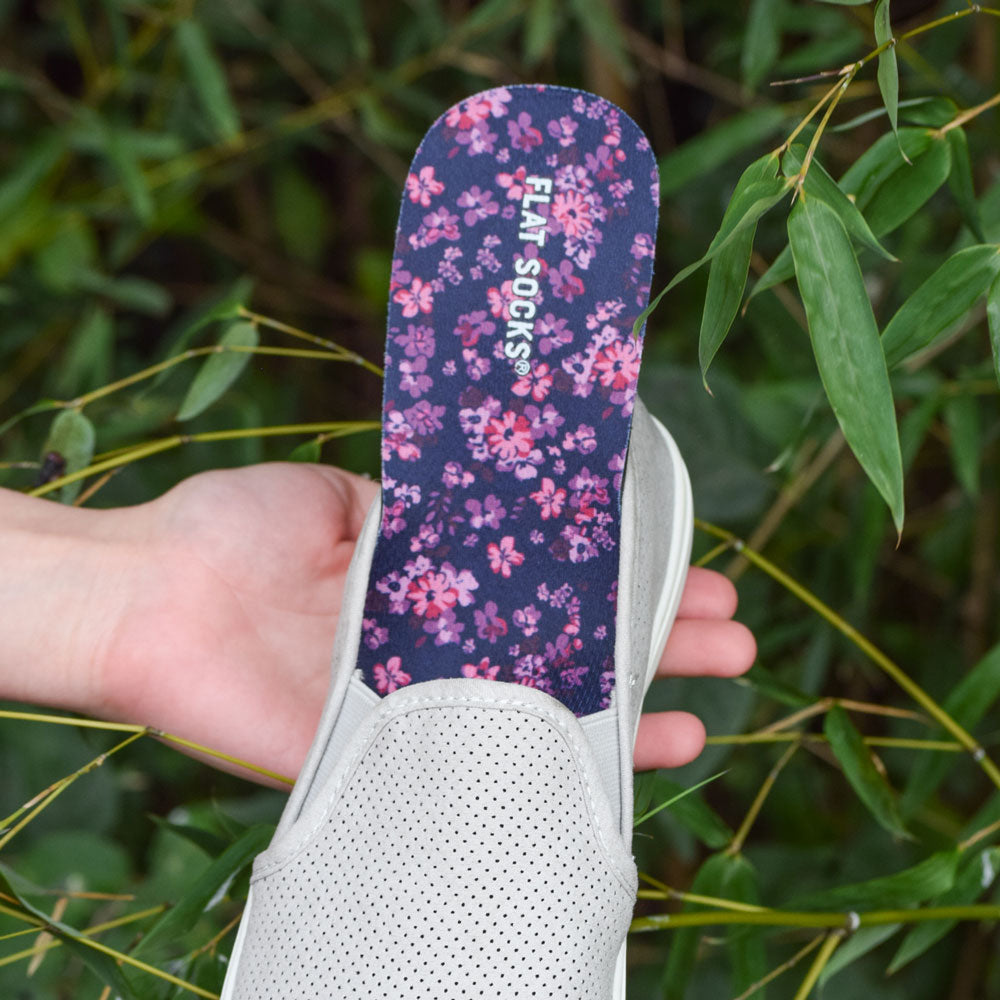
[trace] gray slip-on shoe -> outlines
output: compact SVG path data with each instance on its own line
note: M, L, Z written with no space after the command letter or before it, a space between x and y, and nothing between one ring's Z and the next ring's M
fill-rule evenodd
M646 140L627 116L600 98L556 87L509 87L476 95L447 112L429 132L414 160L401 213L387 341L382 493L369 512L348 575L333 659L332 684L316 738L268 850L258 857L222 1000L315 1000L338 997L610 999L625 996L625 942L638 882L631 854L633 749L641 706L676 614L690 553L692 518L689 478L672 438L634 395L641 341L631 329L648 296L655 225L655 165Z

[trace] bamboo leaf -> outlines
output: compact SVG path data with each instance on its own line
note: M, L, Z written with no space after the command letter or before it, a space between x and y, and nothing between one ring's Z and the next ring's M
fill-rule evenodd
M848 194L853 196L859 209L864 212L875 194L884 183L899 170L907 165L904 155L912 162L929 149L933 140L929 129L924 128L906 127L898 130L897 135L887 134L881 137L852 164L840 179L839 186Z
M125 192L133 211L140 222L147 226L155 215L155 205L149 188L146 182L138 156L133 146L129 135L118 129L107 129L105 134L104 153L119 175Z
M890 19L890 0L877 0L874 13L874 32L877 45L890 44L878 57L877 81L893 132L897 132L898 120L898 94L899 86L897 61Z
M835 212L818 198L803 196L789 216L788 231L798 284L806 311L810 336L824 389L850 447L890 508L897 531L901 531L904 511L901 457L891 388L871 306L847 232Z
M638 317L633 326L633 333L637 335L642 326L664 296L704 264L714 258L742 233L755 225L764 214L786 197L792 186L792 181L781 178L749 183L741 189L739 183L723 218L722 224L704 255L678 272ZM753 170L759 160L746 169Z
M726 931L726 946L731 968L733 989L742 992L765 976L769 968L764 943L764 935L761 928L731 926ZM725 898L752 905L760 905L757 870L741 854L731 858L724 886ZM765 1000L765 991L761 989L754 993L756 1000Z
M839 706L834 706L826 715L824 730L833 752L843 769L845 776L860 798L878 822L887 830L897 836L907 836L893 791L874 765L871 755L861 735L850 720L845 710Z
M261 824L250 828L211 863L189 889L185 896L156 922L133 951L134 955L145 955L159 947L168 946L191 929L210 905L267 844L273 834L273 826Z
M47 178L62 158L65 148L65 141L62 136L49 134L45 136L25 153L18 162L11 167L0 182L0 218L7 216L10 212L19 208L24 202Z
M196 417L221 397L237 378L252 357L249 352L224 351L209 356L194 378L182 403L176 419L180 421L185 421ZM219 342L220 347L257 347L259 340L256 325L246 322L237 322L230 326Z
M959 682L952 690L942 704L943 709L957 722L967 730L974 729L1000 695L1000 643L991 649ZM957 763L955 755L943 753L926 753L919 756L912 768L901 801L902 815L909 817L934 793L949 771Z
M942 414L949 433L949 447L952 464L959 483L970 498L975 499L979 494L981 436L978 401L972 393L962 393L947 398L943 403Z
M707 371L731 326L739 308L746 282L756 227L755 221L733 238L725 248L721 250L711 262L699 337L699 357L703 383L707 389ZM777 154L771 153L752 163L741 176L722 221L722 231L732 222L731 215L741 210L744 192L755 185L772 180L776 177L778 166Z
M174 36L190 83L217 137L225 142L231 142L239 136L241 130L239 115L230 95L223 67L212 47L200 22L192 18L181 18L176 25Z
M994 363L994 371L1000 383L1000 276L998 276L992 284L988 293L987 304L987 314L989 333Z
M825 985L832 976L879 946L899 931L901 924L896 923L882 926L863 927L854 932L837 950L823 970L819 979L820 985Z
M90 464L94 451L96 436L94 428L89 419L77 410L67 409L61 411L54 419L43 449L43 456L54 454L59 456L63 463L63 470L60 475L73 473L85 468ZM83 483L75 482L62 487L59 497L63 503L73 503L80 491Z
M555 0L534 0L528 7L525 16L523 40L523 52L525 63L531 67L536 66L550 52L559 24Z
M747 24L742 47L741 66L744 83L750 90L756 88L774 64L780 52L781 32L781 16L783 8L783 0L752 0L747 19Z
M982 243L987 242L983 233L981 214L975 194L972 170L967 138L962 128L954 128L945 134L951 151L952 167L948 177L949 186L966 224L977 240Z
M318 439L314 438L301 443L293 449L289 456L289 461L312 463L318 463L321 459L321 445Z
M934 139L923 154L909 164L905 163L898 167L874 193L869 203L865 206L859 205L865 213L872 231L880 237L895 230L921 208L945 182L951 170L951 148L944 139Z
M967 247L953 255L916 289L897 311L886 327L882 337L882 347L889 367L894 367L911 354L927 346L951 328L990 288L1000 271L1000 247L990 244Z
M859 209L815 158L811 164L805 183L805 193L817 196L836 212L852 239L887 260L893 261L897 259L883 247L876 237ZM782 165L786 176L794 176L801 169L806 151L804 146L793 144L786 153Z
M703 786L721 777L723 772L709 777L692 786L682 786L665 777L662 772L656 771L645 783L641 807L637 804L633 826L637 827L666 808L670 808L672 816L709 847L719 849L730 842L733 835L732 831L716 812L699 796L694 793Z
M934 900L934 906L959 906L973 903L994 884L1000 867L1000 848L992 847L975 853L961 864L954 887ZM922 922L909 930L886 971L891 975L921 955L951 930L958 921L952 920Z

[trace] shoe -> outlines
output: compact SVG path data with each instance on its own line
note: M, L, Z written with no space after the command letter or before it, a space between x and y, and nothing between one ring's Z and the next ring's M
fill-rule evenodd
M689 481L676 445L635 395L642 340L631 331L648 298L656 222L657 172L647 139L623 112L597 96L556 86L513 86L480 93L454 107L433 125L416 153L403 197L391 286L383 409L383 492L368 514L348 575L333 659L332 685L316 737L270 846L255 862L247 906L230 961L222 1000L315 1000L345 997L440 1000L477 997L606 1000L625 997L625 942L638 883L631 851L633 749L641 705L676 613L690 553L692 519Z

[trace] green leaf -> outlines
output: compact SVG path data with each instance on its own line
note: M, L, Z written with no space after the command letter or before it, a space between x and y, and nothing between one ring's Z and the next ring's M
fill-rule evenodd
M881 926L863 927L854 932L836 951L821 973L819 983L824 986L832 976L879 946L899 931L901 924L896 923Z
M836 213L820 199L804 195L789 216L788 231L798 284L805 308L816 361L826 394L850 447L889 507L898 532L902 529L904 507L901 460L892 391L873 313L848 234Z
M817 160L813 159L806 177L805 186L806 194L817 196L836 212L852 239L887 260L893 261L897 259L883 247L876 237L859 209ZM806 150L801 144L793 144L786 153L782 165L785 176L794 176L801 168ZM788 278L794 271L789 270Z
M267 845L273 834L273 826L262 824L250 828L211 863L189 889L185 896L158 920L133 951L134 955L147 954L158 947L169 946L191 929L201 916L226 889L232 881Z
M49 134L45 136L33 146L12 166L8 169L0 182L0 218L7 216L10 212L19 208L22 204L47 178L61 160L65 149L65 142L62 136Z
M981 433L978 401L975 395L968 392L950 396L943 403L942 414L949 433L949 450L956 477L966 494L974 500L979 494Z
M925 152L908 164L904 163L885 180L866 205L862 206L860 197L857 204L865 213L872 231L879 236L892 232L918 211L945 182L951 169L951 153L949 144L941 138L932 142Z
M174 823L154 814L149 814L149 818L160 828L171 832L194 844L211 857L222 854L228 843L217 834L205 829L189 824Z
M738 310L746 282L756 226L756 220L733 238L711 263L699 338L699 358L703 383L708 388L706 376L709 367L730 328ZM733 222L733 216L743 208L743 194L755 185L773 180L777 175L778 157L774 152L758 159L746 168L738 183L722 221L722 231Z
M112 957L95 949L86 938L74 928L52 917L31 903L17 891L10 880L0 871L0 891L10 898L14 899L23 911L43 921L47 931L60 940L65 947L79 958L97 977L99 981L111 987L120 997L132 999L135 995L124 975Z
M289 461L312 463L318 463L321 459L321 446L320 442L316 437L307 441L301 443L293 449L289 456Z
M900 128L895 138L892 134L883 135L851 165L841 178L839 185L846 193L853 196L859 209L865 211L870 201L881 186L900 169L907 165L904 155L912 162L931 146L932 136L927 128Z
M866 5L870 0L818 0L820 2L832 5L847 6L857 6Z
M843 769L845 776L860 798L878 822L887 830L897 836L907 836L899 811L894 792L874 765L871 754L860 733L853 724L844 709L835 705L826 715L824 730L833 752Z
M783 125L788 113L779 106L768 105L737 114L689 140L660 160L659 168L661 201L693 181L703 179L706 174L725 163L737 154L748 148L755 147Z
M322 195L303 173L288 162L282 162L275 171L272 189L275 227L282 242L290 254L314 267L318 267L328 240L330 211Z
M715 828L716 815L703 801L694 797L693 793L722 776L725 772L720 772L687 787L677 785L664 778L656 781L652 789L651 800L658 800L656 805L645 810L633 820L633 827L637 827L665 809L673 807L678 808L681 802L690 797L695 800L695 805L685 811L688 817L696 816L700 820L705 819ZM698 802L704 807L700 809Z
M943 709L957 722L967 730L973 729L1000 695L1000 643L991 649L962 679L952 690L942 704ZM944 752L922 753L916 760L910 772L901 802L903 815L909 817L933 794L953 766L965 757Z
M968 312L980 297L987 293L1000 271L1000 247L990 244L966 247L948 259L910 295L888 323L882 335L882 346L888 366L894 367L908 356L932 343L937 337L945 333Z
M221 397L237 378L250 360L250 352L223 351L209 356L195 376L182 403L176 419L180 421L186 421L199 415ZM258 346L259 340L256 325L246 322L236 322L229 327L219 342L221 348L242 347L250 348Z
M987 314L989 333L994 363L994 369L998 382L1000 382L1000 276L998 276L991 285L987 299Z
M755 225L764 214L786 197L793 183L780 177L751 183L741 189L739 184L723 218L722 224L704 255L678 272L638 317L633 326L633 333L637 336L643 325L665 295L707 262L711 260L724 249L739 235ZM754 169L759 161L755 161L748 170Z
M896 907L915 906L948 891L953 886L961 854L957 849L935 852L917 864L886 876L880 876L866 881L819 891L790 901L790 905L812 908L845 907L861 911L869 909L884 909Z
M73 397L110 381L112 377L114 342L114 324L110 312L101 305L95 305L84 312L70 339L65 352L55 371L55 377L52 384L54 392L65 398Z
M43 456L52 453L58 454L65 463L64 474L71 474L87 467L92 460L96 437L94 428L89 419L77 410L65 409L56 416L52 424L43 449ZM80 481L63 486L59 495L63 503L72 503L78 495L82 486Z
M877 45L890 44L878 57L877 81L893 132L897 132L898 118L898 93L899 87L897 62L895 46L890 19L890 0L877 0L874 13L874 32Z
M108 160L115 168L120 178L130 205L138 220L144 225L148 225L154 217L155 205L130 136L121 130L108 128L105 133L104 151Z
M752 0L749 11L742 49L741 66L744 83L752 90L756 88L774 64L780 52L781 32L781 15L784 5L782 0Z
M951 151L952 167L948 177L949 186L966 224L977 240L982 243L987 242L983 233L981 214L975 194L972 170L967 138L962 128L953 128L945 134Z
M728 928L726 932L727 952L731 966L733 990L742 993L765 976L769 969L764 943L763 929L758 927L740 927L735 925ZM740 854L731 859L724 886L726 898L746 904L759 905L758 875L754 866ZM765 991L761 989L752 994L758 1000L765 1000Z
M934 900L934 906L959 906L972 904L995 883L1000 865L1000 848L993 847L977 852L962 862L954 885L951 889ZM888 967L888 974L893 974L918 957L950 931L957 921L952 919L920 923L910 929Z
M241 130L239 115L230 95L223 67L212 47L200 21L189 17L180 19L177 23L174 36L190 83L217 137L225 142L231 142L239 136Z
M801 708L813 703L815 699L798 688L781 679L756 662L745 676L736 680L737 684L747 684L762 695L792 708Z
M557 15L557 5L554 0L534 0L527 8L524 21L523 52L525 63L530 67L535 67L551 50L560 21Z
M632 83L635 78L635 71L631 61L619 21L608 0L569 0L569 4L585 35L599 51L616 67L625 83Z

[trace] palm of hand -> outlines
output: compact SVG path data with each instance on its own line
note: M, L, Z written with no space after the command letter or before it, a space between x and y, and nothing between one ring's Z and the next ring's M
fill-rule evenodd
M366 510L378 489L375 484L331 467L276 464L194 476L154 502L132 510L139 523L132 531L139 543L152 547L155 557L142 560L148 579L132 581L126 606L107 635L101 656L109 715L142 722L289 776L297 772L316 726L329 682L329 661L347 569Z

